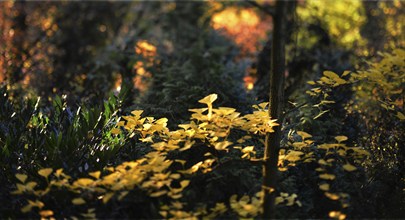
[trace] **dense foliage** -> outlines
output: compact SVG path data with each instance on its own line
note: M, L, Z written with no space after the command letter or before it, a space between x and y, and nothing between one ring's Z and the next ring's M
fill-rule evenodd
M0 50L0 166L1 170L0 215L4 218L162 218L167 219L260 218L263 211L262 167L266 132L270 134L277 125L282 127L282 138L278 164L280 188L276 192L276 218L405 218L405 150L403 145L405 133L405 56L402 19L404 7L402 1L346 1L326 2L306 0L291 4L286 49L286 95L284 117L279 119L269 117L268 93L269 89L273 2L118 2L50 2L43 4L32 2L0 2Z

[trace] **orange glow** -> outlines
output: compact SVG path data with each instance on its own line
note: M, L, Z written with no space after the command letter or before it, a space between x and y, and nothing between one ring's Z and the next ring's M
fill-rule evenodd
M245 87L248 90L252 90L254 88L254 84L255 80L254 77L248 75L243 78Z
M154 57L156 54L156 47L148 42L144 40L137 42L136 47L135 45L135 50L136 54L141 55L145 57Z
M248 8L242 9L234 7L229 7L224 10L213 15L211 22L212 27L231 40L241 49L240 56L243 57L255 57L257 52L261 50L262 46L261 42L267 38L267 32L272 29L272 24L271 17L267 16L263 18L256 13L254 9ZM245 89L249 91L253 89L256 77L255 78L256 71L249 68L246 71L246 76L243 78Z
M229 7L222 11L213 15L211 22L213 28L220 31L226 36L234 41L241 49L241 53L245 55L251 54L259 50L260 45L260 40L266 39L267 33L271 28L271 23L265 19L260 18L256 12L252 9L239 9L235 7Z
M118 74L114 84L114 92L117 96L120 93L121 89L122 79L122 75L120 74Z
M133 77L133 81L134 87L138 89L142 94L144 92L149 88L150 84L150 79L152 75L147 69L153 66L155 62L155 57L157 52L157 48L152 44L144 40L137 42L136 46L135 47L135 52L136 54L141 56L142 57L142 61L137 61L133 67L134 72L135 76Z

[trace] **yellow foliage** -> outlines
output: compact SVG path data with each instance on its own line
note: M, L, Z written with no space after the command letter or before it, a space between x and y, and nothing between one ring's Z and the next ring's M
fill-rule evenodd
M360 29L365 21L364 11L362 7L362 2L358 0L323 1L311 0L307 0L304 4L300 4L297 9L297 13L300 19L304 22L315 22L319 21L324 29L332 36L333 40L342 46L347 47L352 47L355 42L359 45L364 45L365 43L360 34ZM308 43L310 47L317 42L312 39L307 39L309 35L308 33L303 33L300 37L299 41Z
M344 170L345 169L347 171L351 172L356 170L358 169L354 166L348 163L342 166Z
M72 200L72 203L75 205L81 205L86 203L86 201L84 199L80 198L76 198Z
M45 218L53 216L53 214L54 214L52 210L43 210L39 212L40 216L43 218Z
M336 219L343 220L346 218L346 215L338 211L332 211L330 212L329 213L329 217L332 218Z
M48 178L48 176L52 173L53 169L51 168L44 168L46 169L42 169L38 171L38 174L46 178Z
M329 191L330 187L330 185L326 183L319 185L319 188L324 191Z
M318 176L322 179L329 180L333 180L337 177L336 176L332 174L328 174L326 172L325 174L321 174Z
M94 204L89 198L96 198L106 204L113 199L122 200L130 191L137 190L142 191L145 195L160 201L168 201L161 204L159 211L163 218L173 219L184 218L215 218L227 211L232 210L242 218L257 217L262 211L262 192L258 193L254 196L244 196L238 199L236 194L229 199L230 209L223 203L218 203L210 207L204 206L199 206L192 211L186 211L181 201L184 192L191 183L191 177L212 172L221 162L215 153L206 152L203 159L190 164L183 160L169 158L170 153L177 153L198 147L203 144L211 150L227 152L232 150L240 153L242 159L257 160L255 148L259 146L249 145L235 146L235 143L244 143L255 135L263 140L266 133L273 132L273 127L278 125L275 120L268 116L268 103L263 103L254 106L254 111L250 114L242 115L233 108L222 107L214 108L214 102L218 97L215 93L200 100L207 107L189 110L193 113L189 123L179 125L178 130L171 130L167 127L168 119L164 118L142 117L143 110L135 110L128 116L122 116L123 120L117 124L117 129L122 129L126 135L137 138L139 142L144 143L151 147L151 151L136 160L124 162L114 167L107 167L99 171L91 172L86 176L74 180L60 169L55 171L51 168L42 169L37 173L46 178L52 177L45 189L39 190L33 189L38 185L34 182L25 183L28 177L23 174L17 174L16 178L21 182L16 184L16 194L28 194L33 196L40 197L62 187L77 196L72 201L73 205ZM280 154L279 168L285 168L300 162L307 162L316 161L313 150L314 144L312 135L302 131L296 131L302 138L302 142L292 143L292 149L281 149ZM346 156L363 155L367 154L359 148L351 148L340 142L346 141L344 136L337 136L336 140L340 143L317 145L321 152L334 152L338 149L348 150L353 149L353 153ZM276 199L277 203L288 206L301 205L296 194L281 193ZM235 142L230 136L233 130L243 131L243 135ZM322 170L321 179L334 180L335 174L328 174L326 170ZM24 211L31 211L32 207L39 207L40 203L30 203L21 210ZM317 161L321 165L333 164L331 160L324 159ZM95 217L94 210L89 210L81 216ZM319 189L329 191L329 185L322 184ZM93 196L85 199L79 196L84 193L88 193ZM343 169L347 170L354 169L346 164ZM337 198L330 194L326 194L330 198ZM49 211L42 214L51 216Z
M27 177L27 175L23 174L17 174L15 175L18 180L23 183L26 181Z

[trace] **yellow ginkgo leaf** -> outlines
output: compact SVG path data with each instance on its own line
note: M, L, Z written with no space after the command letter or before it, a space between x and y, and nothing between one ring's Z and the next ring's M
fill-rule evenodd
M93 183L94 181L92 179L88 178L81 178L79 179L73 183L73 185L78 186L87 186Z
M201 160L200 162L199 162L191 167L191 169L190 167L191 173L197 172L198 171L200 167L203 163Z
M405 120L405 115L403 113L399 112L398 111L396 116L401 120Z
M63 172L63 168L59 168L61 169L57 169L55 172L55 175L56 177L60 177L61 176Z
M275 198L275 204L277 205L284 202L284 198L279 196Z
M292 150L291 151L290 150L285 158L285 160L287 160L291 162L295 162L301 159L301 157L300 156L304 154L304 153L300 151L296 151Z
M347 171L351 172L356 170L358 169L354 166L348 163L342 166L344 170L345 169Z
M213 105L211 104L218 98L217 94L211 94L209 95L198 101L198 102L209 105Z
M318 159L318 164L323 165L328 165L328 164L324 159L320 159L319 161Z
M113 128L111 131L111 133L117 135L121 133L121 130L118 128Z
M51 168L45 168L38 171L39 176L40 175L46 178L53 172L53 169Z
M259 106L259 107L263 109L265 109L269 104L269 102L264 102L257 105Z
M89 173L89 175L95 178L95 179L99 179L101 172L100 171L97 171Z
M117 127L121 127L125 125L125 121L119 121L116 125Z
M297 134L302 137L303 141L304 140L311 137L313 136L305 132L301 131L297 131Z
M75 205L81 205L86 203L86 201L84 199L80 198L76 198L72 200L72 203Z
M31 211L32 207L33 206L29 204L27 205L22 208L21 207L21 212L26 213L30 211Z
M324 191L329 191L330 187L330 185L326 183L319 185L319 188Z
M347 140L349 139L345 136L336 136L335 139L335 141L336 139L339 143Z
M215 149L218 150L226 150L228 146L232 144L232 142L226 141L222 141L224 142L219 142L215 144Z
M31 205L33 207L39 207L37 208L42 209L45 205L44 203L38 200L34 201L30 200L28 200L29 205Z
M108 193L104 195L102 200L105 205L114 195L115 194L111 192L109 193Z
M329 217L335 219L342 220L346 219L346 215L338 211L333 211L329 212Z
M330 174L324 173L326 174L321 174L320 173L319 178L327 180L333 180L337 177L335 175L331 174Z
M342 75L342 77L350 74L350 71L344 71Z
M32 182L27 182L25 186L26 189L29 190L33 190L34 188L37 184L36 182L30 181Z
M328 77L334 80L337 79L341 78L339 76L339 75L331 71L325 71L324 70L323 75Z
M333 193L325 192L325 196L332 200L337 200L341 197L338 195Z
M23 183L26 181L27 177L27 175L23 174L17 174L15 175L17 179L21 181Z
M54 215L53 211L51 210L43 210L39 212L40 216L43 218L49 217Z
M143 112L143 110L135 110L130 113L135 117L139 117Z
M120 201L130 192L128 191L125 191L121 192L119 196L118 197L119 202Z
M152 197L158 197L166 194L169 192L166 190L161 190L163 191L154 192L149 195Z
M184 188L188 186L190 182L190 180L183 180L180 182L181 188Z

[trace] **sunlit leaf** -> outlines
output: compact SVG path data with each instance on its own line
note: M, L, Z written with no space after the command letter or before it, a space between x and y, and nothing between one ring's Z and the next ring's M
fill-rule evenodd
M351 71L344 71L342 75L342 77L350 74Z
M325 192L325 196L332 200L337 200L341 197L338 195L333 193Z
M264 102L257 105L262 109L265 109L269 104L269 102Z
M76 199L72 199L72 203L75 205L81 205L86 203L86 201L84 199L80 198L74 198Z
M319 178L327 180L333 180L337 177L335 175L331 174L330 174L324 173L326 174L321 174L320 173Z
M275 203L276 205L280 204L284 202L284 198L279 196L275 198Z
M75 185L80 186L84 186L84 187L89 185L93 183L94 181L92 179L88 178L81 178L77 180L72 184Z
M23 174L17 174L15 175L18 180L23 183L26 181L27 177L27 175Z
M213 105L211 104L218 98L217 94L212 94L210 95L209 95L198 101L198 102L209 105Z
M332 211L330 212L329 213L329 217L332 218L336 219L343 220L346 218L346 215L338 211Z
M330 185L326 183L319 185L319 188L324 191L329 191L330 187Z
M317 119L326 113L330 111L329 109L327 110L322 111L312 119L315 119L313 120Z
M345 136L336 136L335 138L339 143L345 141L349 139Z
M318 162L318 164L323 165L330 165L323 159L319 159Z
M215 144L215 149L218 150L226 150L228 146L232 144L232 142L226 141L222 141L224 142L219 142Z
M45 168L40 170L39 169L38 174L46 178L48 178L48 177L53 171L53 169L51 168Z
M22 208L21 207L21 212L26 213L30 211L31 211L32 207L33 206L29 204L27 205Z
M106 194L102 197L102 201L105 205L114 195L114 193L110 192Z
M312 135L307 133L303 131L297 131L297 134L302 137L303 141L304 140L308 138L311 138L312 136Z
M295 151L291 150L291 152L290 150L285 158L285 160L292 161L290 162L295 162L301 159L301 157L300 156L304 154L303 152L299 151Z
M203 163L202 161L200 162L199 162L191 167L191 172L193 173L198 171L200 167Z
M184 188L188 186L190 182L190 180L184 180L180 182L181 188Z
M63 168L59 168L61 169L57 169L55 172L55 175L56 177L60 177L61 176L63 172Z
M401 120L405 120L405 115L403 113L399 112L397 112L396 116Z
M97 171L89 173L89 175L95 178L95 179L99 179L101 172L100 171Z
M53 211L51 210L43 210L39 212L40 216L43 218L49 217L54 215Z
M358 169L354 166L348 163L342 166L343 168L344 169L349 172L351 172L356 170Z
M324 75L332 79L340 78L337 74L331 71L324 71L323 74Z
M27 190L33 190L34 188L37 184L37 183L32 181L27 183L26 184L25 186Z
M121 133L121 130L118 128L113 128L111 131L111 133L117 135Z
M38 200L34 201L30 200L28 200L29 204L33 207L39 207L37 208L42 209L45 205L44 203Z
M131 114L136 117L140 117L140 116L143 112L143 110L133 110L135 111L131 111Z
M158 197L166 194L169 192L166 190L162 190L160 191L151 193L150 195L149 193L149 196L154 197Z

